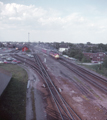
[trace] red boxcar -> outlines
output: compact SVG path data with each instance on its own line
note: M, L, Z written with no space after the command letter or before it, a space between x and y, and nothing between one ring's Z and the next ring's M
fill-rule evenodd
M42 49L43 54L44 53L47 53L47 49Z

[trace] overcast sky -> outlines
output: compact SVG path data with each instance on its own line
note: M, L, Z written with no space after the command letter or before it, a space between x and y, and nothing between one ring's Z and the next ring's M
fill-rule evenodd
M19 41L19 42L23 41L28 41L28 31L30 34L30 41L33 42L37 42L39 41L44 42L62 42L60 41L75 43L84 43L88 42L95 43L102 43L106 44L107 42L107 0L0 0L0 41Z

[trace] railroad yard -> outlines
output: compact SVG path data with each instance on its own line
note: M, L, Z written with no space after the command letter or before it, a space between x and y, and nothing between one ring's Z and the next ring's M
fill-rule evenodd
M107 78L98 74L93 71L89 70L84 67L77 64L77 62L63 57L58 57L58 56L54 58L52 55L47 54L46 49L36 46L35 47L31 46L30 49L31 53L25 53L19 50L11 49L13 50L0 50L1 54L0 58L1 64L16 64L26 70L26 71L28 75L28 79L26 95L26 120L107 120ZM52 51L51 54L53 54Z

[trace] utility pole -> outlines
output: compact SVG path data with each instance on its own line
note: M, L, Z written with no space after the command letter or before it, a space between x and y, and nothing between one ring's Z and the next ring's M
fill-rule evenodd
M30 43L30 33L28 31L28 46Z

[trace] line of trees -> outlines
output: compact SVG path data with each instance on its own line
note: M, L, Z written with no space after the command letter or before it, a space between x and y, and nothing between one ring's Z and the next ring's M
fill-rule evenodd
M71 44L70 45L70 49L68 51L64 51L63 54L68 55L70 57L76 58L77 59L82 62L91 62L91 60L87 59L83 54L83 53L82 49L81 49L77 47L75 46L77 45Z

